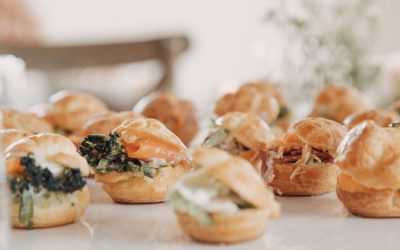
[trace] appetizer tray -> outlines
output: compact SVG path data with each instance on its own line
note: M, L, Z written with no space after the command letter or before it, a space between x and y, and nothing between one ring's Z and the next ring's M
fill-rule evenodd
M178 226L172 207L166 203L137 205L114 204L97 183L92 180L88 180L91 196L91 205L79 221L73 224L59 227L45 229L27 230L10 229L6 249L18 250L69 249L79 250L94 249L98 250L107 249L190 249L246 249L293 250L308 249L313 250L354 249L373 250L380 249L391 250L400 249L400 219L372 219L357 217L349 214L336 197L335 193L312 197L276 197L282 207L282 214L277 220L268 222L267 230L262 237L249 242L229 245L214 245L199 243L192 241L182 232Z

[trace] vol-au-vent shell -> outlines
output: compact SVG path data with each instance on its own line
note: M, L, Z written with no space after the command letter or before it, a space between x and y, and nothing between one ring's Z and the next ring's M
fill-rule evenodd
M329 154L335 157L338 145L345 135L347 129L342 125L335 121L323 118L316 117L314 118L305 118L299 121L293 125L285 135L283 139L284 146L290 148L292 144L295 147L303 146L304 145L308 145L319 150L328 151Z
M239 112L230 112L217 119L216 123L222 128L229 130L232 135L241 143L247 147L251 149L256 150L258 145L262 144L267 145L271 143L276 139L273 133L267 123L263 121L260 117L254 114L251 114Z
M371 121L366 121L358 125L348 132L338 148L338 156L336 162L340 169L352 177L357 182L368 188L383 189L394 189L396 190L400 188L400 128L384 128L380 127Z

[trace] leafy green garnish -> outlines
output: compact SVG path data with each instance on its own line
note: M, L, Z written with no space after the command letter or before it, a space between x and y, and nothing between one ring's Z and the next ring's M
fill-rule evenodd
M397 123L392 123L388 126L390 127L395 128L400 128L400 122L395 122Z
M9 178L10 184L10 188L12 192L15 196L22 197L23 193L33 187L35 191L39 191L42 187L49 191L56 192L71 193L77 190L82 189L82 187L86 185L86 181L84 179L81 174L80 169L70 168L65 168L61 174L56 177L49 169L36 165L35 159L30 155L21 157L21 165L26 169L22 175L14 176L10 175Z
M221 144L229 135L229 131L225 129L219 128L214 132L209 135L205 140L202 145L202 146L207 147L215 147Z
M290 112L289 108L285 106L281 106L279 111L277 119L279 119L283 118L289 114Z
M195 220L200 224L205 225L212 225L213 221L210 215L205 211L196 205L187 201L177 192L173 192L168 198L169 201L174 204L176 210L183 213L187 213Z
M164 166L157 166L158 168L153 168L147 163L138 159L128 157L124 146L118 133L114 132L109 134L109 139L102 135L88 135L83 141L78 151L87 160L90 167L95 173L124 172L135 172L133 173L142 172L146 176L150 178L154 178L154 172L159 172L159 168Z
M29 229L31 229L33 225L34 221L33 220L33 214L34 216L33 208L34 204L32 196L29 193L25 192L21 198L19 213L18 215L19 221Z

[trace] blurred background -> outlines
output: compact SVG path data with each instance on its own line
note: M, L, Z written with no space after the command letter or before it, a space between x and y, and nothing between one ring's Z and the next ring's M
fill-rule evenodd
M23 109L35 103L45 102L51 93L64 88L75 88L89 91L105 99L112 108L120 110L130 109L140 97L148 93L159 84L164 88L172 89L177 95L192 100L200 110L206 112L217 97L236 88L245 81L266 80L281 84L293 101L301 103L308 99L316 88L328 82L353 85L369 93L377 102L397 97L400 92L400 35L398 11L400 7L400 0L324 0L318 1L296 0L267 1L223 0L218 1L148 0L0 0L0 45L1 105ZM24 61L8 56L12 54Z

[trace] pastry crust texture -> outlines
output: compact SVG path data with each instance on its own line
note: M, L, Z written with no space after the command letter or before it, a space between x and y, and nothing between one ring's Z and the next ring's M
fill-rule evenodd
M32 133L48 132L52 132L53 128L51 124L33 114L29 113L20 112L12 109L4 108L0 108L0 129L18 129L25 130Z
M348 210L354 214L365 217L400 217L400 191L396 190L386 189L380 190L364 187L353 180L351 176L341 173L338 177L338 183L336 191L338 197L343 203Z
M149 118L153 118L158 120L165 124L165 126L178 136L187 146L190 143L199 130L199 127L196 115L197 111L195 107L190 101L177 98L177 97L170 93L166 92L160 92L148 97L149 101L146 105L141 105L140 103L133 110Z
M327 85L320 89L317 93L314 101L313 110L309 116L316 117L322 117L334 120L341 123L343 122L345 118L354 113L363 111L371 109L372 105L365 95L353 87L347 86Z
M38 115L42 115L46 119L55 127L80 133L85 123L91 118L95 116L109 112L109 110L104 102L94 96L84 92L73 91L69 90L63 90L54 94L49 98L50 106L43 106L43 110L36 109Z
M52 204L49 206L44 206L34 205L34 213L33 222L32 228L45 228L59 226L75 222L83 215L89 205L90 201L89 189L86 184L81 190L77 190L69 196L76 196L73 204L67 199L63 201L56 204ZM27 228L24 224L20 223L18 217L18 212L20 207L20 203L14 203L11 208L11 222L13 227L18 228Z
M50 133L41 133L19 140L8 147L5 153L5 162L14 160L16 158L20 158L31 153L35 159L40 159L54 163L61 167L68 168L79 168L83 176L88 176L89 168L85 159L79 155L71 141L61 135ZM42 205L34 203L34 207L33 228L43 228L57 226L74 222L82 215L88 206L90 201L89 191L86 184L82 189L67 195L73 199L66 198L62 201L58 200L46 205ZM12 214L12 225L17 228L26 228L25 225L19 222L18 215L20 204L17 202L12 204L11 212Z
M159 121L154 119L137 117L133 119L127 120L113 130L119 134L124 142L128 144L134 143L139 139L149 137L155 137L167 144L172 145L180 152L177 157L175 166L169 166L160 168L159 173L152 179L142 176L137 176L132 172L123 172L121 173L113 172L102 174L95 174L96 181L101 182L103 188L115 202L126 203L142 203L161 202L165 201L166 196L173 184L189 170L189 164L185 158L187 150L186 147L179 138L170 131Z
M394 113L376 109L372 109L368 110L355 113L346 118L343 123L349 129L350 129L354 127L358 124L362 122L367 120L371 120L373 121L378 125L382 127L387 127L392 123L398 122L400 119L400 117Z
M273 133L267 124L258 116L253 114L249 114L241 112L229 112L217 120L217 123L220 123L220 127L229 130L232 135L241 143L247 147L253 150L257 150L257 147L261 144L267 145L271 143L276 139Z
M234 243L249 240L258 237L264 232L267 220L275 218L280 214L280 205L274 200L274 196L271 191L267 189L262 179L252 167L250 163L239 157L230 155L224 151L213 148L202 148L194 150L192 156L194 164L207 170L208 174L229 187L243 199L256 207L252 209L245 209L231 213L215 212L210 214L213 221L213 225L201 225L186 213L175 211L177 215L179 224L184 232L185 232L192 238L198 241L213 243Z
M145 137L149 135L156 137L165 142L173 145L177 147L181 153L185 153L187 149L180 139L173 133L163 124L159 121L155 119L149 118L142 118L138 118L130 119L125 121L119 126L113 130L118 133L121 137L127 144L135 142L138 138Z
M294 124L287 132L282 139L275 142L271 156L272 158L266 161L267 173L266 180L273 189L276 194L283 195L317 195L329 192L334 190L336 185L337 168L333 161L337 154L337 149L346 132L346 128L337 122L322 118L305 118ZM331 162L316 162L308 165L306 155L311 155L314 149L333 158ZM287 163L279 161L285 152L291 152L292 150L297 151L301 151L301 155L295 163Z
M32 153L35 158L39 157L45 160L56 163L61 167L68 168L80 168L82 176L87 176L89 173L89 167L85 159L78 153L76 148L72 142L65 137L57 134L49 133L41 133L20 140L12 144L5 152L5 161L11 160L15 158L19 158Z
M336 161L342 172L338 177L337 194L340 199L349 211L360 216L373 217L400 217L400 152L398 146L400 139L400 128L381 128L372 121L365 121L355 127L347 133L338 150L339 155Z
M111 112L93 117L87 121L83 128L83 135L96 134L105 135L103 136L108 136L111 131L115 128L122 124L125 120L141 117L141 116L128 111L122 111L124 112L119 112L117 113Z
M4 155L3 154L7 147L16 141L27 137L32 135L33 134L29 132L24 130L18 129L3 129L1 130L0 131L0 155Z
M308 145L317 149L328 151L332 156L336 157L337 153L337 148L346 133L346 128L342 125L337 122L327 119L315 117L305 118L299 121L293 125L283 137L282 142L283 147L288 148L300 148L304 146L304 145Z
M268 218L268 209L249 210L245 210L233 213L215 213L211 214L214 224L210 226L208 225L202 225L196 222L191 216L186 213L175 212L177 216L179 224L183 231L193 239L197 241L209 243L235 243L250 240L258 237L264 233L266 225L266 221Z
M258 115L265 121L270 124L276 120L278 116L280 107L278 100L279 97L275 97L275 92L268 87L262 86L265 84L259 83L260 84L250 83L251 84L246 84L239 88L237 92L233 94L231 93L227 94L218 100L214 111L216 115L221 116L229 112L236 111L249 113Z
M124 203L145 203L164 202L167 194L174 183L188 171L185 166L178 165L173 167L165 167L161 168L159 173L152 179L147 179L143 177L135 177L133 173L128 172L124 173L113 173L97 174L95 175L96 181L102 183L102 187L115 202Z
M292 164L274 164L273 169L274 177L272 181L268 183L273 189L276 194L283 195L297 196L310 195L318 195L334 191L336 186L337 168L334 164L318 164L311 166L303 166L300 173L292 178L291 179L292 174L296 167Z

